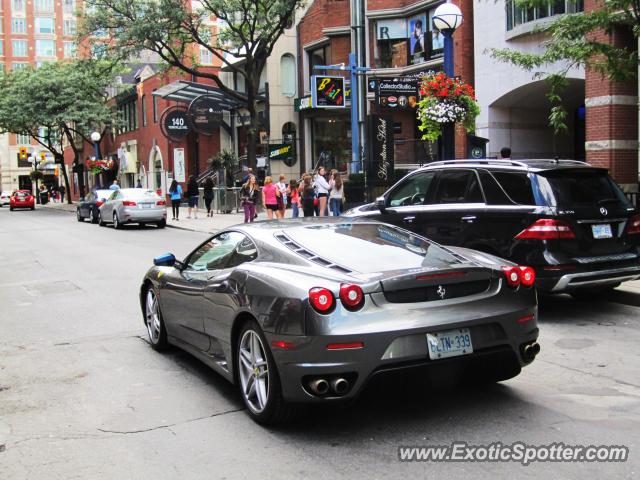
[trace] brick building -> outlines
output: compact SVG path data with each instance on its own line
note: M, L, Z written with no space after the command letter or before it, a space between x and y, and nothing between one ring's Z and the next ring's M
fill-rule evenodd
M48 0L0 0L0 70L7 71L31 66L35 67L43 63L72 58L76 55L75 37L77 28L76 12L82 8L83 2L76 0L64 0L60 1ZM18 188L31 189L30 173L33 167L27 162L19 162L17 155L20 147L27 147L30 154L36 156L40 153L41 148L27 136L6 134L0 136L0 190L12 190ZM43 170L45 184L53 185L58 182L53 164L49 164Z

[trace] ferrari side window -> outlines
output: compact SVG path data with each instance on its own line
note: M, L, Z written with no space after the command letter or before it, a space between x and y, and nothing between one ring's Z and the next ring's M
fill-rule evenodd
M225 232L214 237L209 241L204 244L191 254L188 261L188 268L198 271L218 270L227 268L230 260L233 256L238 246L246 237L240 233L234 232Z

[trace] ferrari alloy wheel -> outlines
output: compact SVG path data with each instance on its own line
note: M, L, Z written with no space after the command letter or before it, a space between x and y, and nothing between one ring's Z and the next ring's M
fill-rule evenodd
M113 217L113 225L115 229L119 229L123 226L122 225L119 221L117 213L114 212Z
M154 349L161 350L167 346L166 332L164 327L157 296L153 288L150 287L147 292L145 303L145 321L147 328L150 343Z
M254 321L246 323L240 334L236 350L237 362L238 384L245 404L251 417L258 423L267 424L281 423L290 420L296 413L291 405L286 404L282 397L280 379L273 358L258 324Z

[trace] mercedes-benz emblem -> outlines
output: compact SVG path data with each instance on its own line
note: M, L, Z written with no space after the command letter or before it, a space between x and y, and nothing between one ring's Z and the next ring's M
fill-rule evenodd
M446 289L441 285L439 285L437 290L436 292L438 296L443 300L446 294Z
M607 209L605 207L601 207L600 209L600 213L604 216L606 216L608 213Z

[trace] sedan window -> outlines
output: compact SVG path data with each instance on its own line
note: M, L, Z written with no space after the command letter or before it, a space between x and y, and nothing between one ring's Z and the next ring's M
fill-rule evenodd
M191 254L188 260L188 268L193 270L200 271L216 270L233 267L256 258L257 251L255 245L247 237L240 233L236 232L225 232L214 237L209 241L204 244Z

